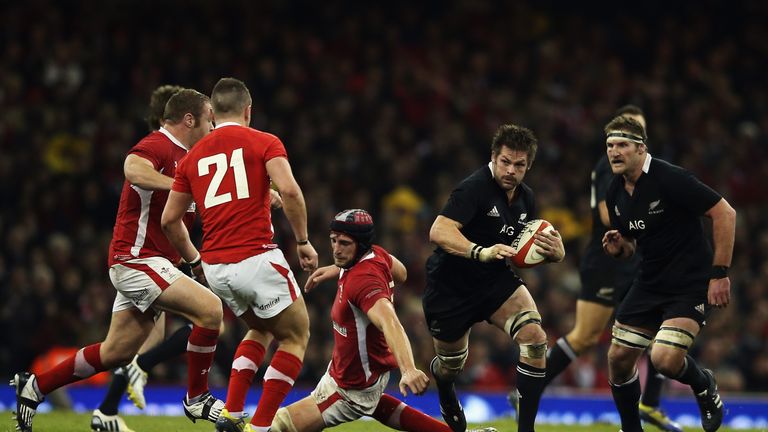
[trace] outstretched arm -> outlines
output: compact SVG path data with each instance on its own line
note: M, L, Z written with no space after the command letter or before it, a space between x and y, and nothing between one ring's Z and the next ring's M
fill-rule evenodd
M403 396L407 396L407 390L418 395L425 392L429 384L429 378L420 370L416 368L409 340L402 326L390 301L382 298L377 301L368 311L368 317L377 328L383 332L388 345L393 353L401 372L400 390Z
M283 157L276 157L266 162L266 169L271 179L277 187L283 202L283 209L292 229L297 242L297 250L301 267L304 271L314 271L318 265L318 255L314 248L308 241L307 216L305 201L303 194L293 175L287 159Z

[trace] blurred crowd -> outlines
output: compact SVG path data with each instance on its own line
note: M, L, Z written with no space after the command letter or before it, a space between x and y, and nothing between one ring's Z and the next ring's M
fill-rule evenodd
M143 120L151 91L159 84L179 84L208 93L218 78L230 75L245 80L254 98L252 126L281 136L306 197L312 240L324 265L330 263L327 224L338 210L355 207L370 209L377 223L377 241L408 265L409 280L397 290L396 304L420 367L426 368L434 353L421 310L425 261L433 249L428 240L429 227L456 183L489 160L491 134L500 124L510 122L530 127L540 140L539 154L525 180L535 190L542 217L551 221L566 239L567 260L522 273L537 301L551 342L571 329L579 287L578 264L589 234L589 174L597 158L604 154L603 126L619 106L634 102L647 112L650 153L686 167L725 196L738 212L736 244L731 276L734 303L712 314L693 352L701 364L714 370L722 390L768 392L768 156L768 87L764 78L768 57L768 5L763 2L641 2L636 5L612 3L586 10L580 2L510 2L483 0L373 4L340 1L178 2L66 2L32 0L0 3L0 248L0 376L9 377L54 346L81 346L104 338L115 292L108 279L106 257L123 177L123 156L147 131ZM478 390L502 390L514 385L515 348L504 333L482 323L474 327L468 364L461 385ZM313 330L300 383L310 385L321 376L330 357L332 338L329 308L335 287L329 283L306 295ZM606 353L610 339L607 331L598 350L579 359L553 386L558 390L607 388ZM295 245L285 218L275 210L276 240L295 264ZM152 374L163 382L179 381L181 367L171 365ZM224 341L234 345L244 330L231 316Z

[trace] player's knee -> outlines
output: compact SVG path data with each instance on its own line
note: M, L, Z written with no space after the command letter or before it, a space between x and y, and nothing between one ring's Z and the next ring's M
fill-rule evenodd
M654 366L659 372L668 377L675 377L679 373L684 361L685 356L695 340L693 334L684 329L670 326L662 326L657 333L651 353L651 360Z
M639 350L622 345L614 343L610 346L608 353L608 363L612 370L626 371L632 369L637 359L641 352Z
M287 409L285 407L278 409L271 425L270 431L277 432L298 432Z
M576 353L581 353L592 348L597 345L602 334L602 328L601 330L573 331L566 336L569 344Z
M512 339L520 343L536 343L538 338L546 340L546 336L541 327L541 315L535 310L524 310L510 316L506 321L504 325L504 331L512 337Z
M462 371L468 355L468 347L464 347L464 349L457 351L450 351L441 349L437 349L436 356L437 367L432 370L442 378L447 379L455 379Z
M223 320L223 310L220 301L205 304L205 306L202 310L200 314L200 321L199 325L206 328L220 328Z

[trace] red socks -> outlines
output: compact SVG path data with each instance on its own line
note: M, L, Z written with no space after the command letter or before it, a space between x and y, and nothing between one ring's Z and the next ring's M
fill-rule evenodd
M194 325L190 334L187 346L188 374L188 386L187 395L189 399L196 397L208 391L208 375L214 356L219 333L219 329L210 329L201 327Z
M445 424L409 406L397 399L387 394L383 394L373 415L376 420L385 425L398 430L412 432L452 432L450 428Z
M292 387L302 367L302 360L294 355L278 349L273 357L270 365L265 373L262 394L255 413L251 423L257 427L269 427L277 410Z
M265 355L265 348L257 342L252 340L244 340L239 345L235 354L230 376L226 401L226 409L231 413L243 412L247 394L252 384L255 375Z
M105 370L100 357L100 349L101 343L97 343L83 348L51 369L41 374L36 376L37 380L38 388L43 395L47 394L54 390L63 386L89 377L97 373Z

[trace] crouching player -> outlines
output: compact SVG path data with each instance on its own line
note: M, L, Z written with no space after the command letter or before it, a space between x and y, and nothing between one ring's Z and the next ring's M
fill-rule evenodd
M407 405L384 392L392 369L399 367L401 374L399 388L404 397L409 391L420 396L427 388L430 380L425 373L415 367L409 340L395 312L392 301L394 284L405 282L407 273L403 264L381 247L371 243L374 231L373 218L364 210L355 209L339 212L330 224L330 239L335 264L318 269L308 280L304 290L309 291L322 281L338 277L336 297L331 310L335 342L330 366L311 395L278 411L270 429L279 432L313 432L368 416L396 430L419 432L452 432L447 425ZM484 428L476 431L494 432L495 428Z

